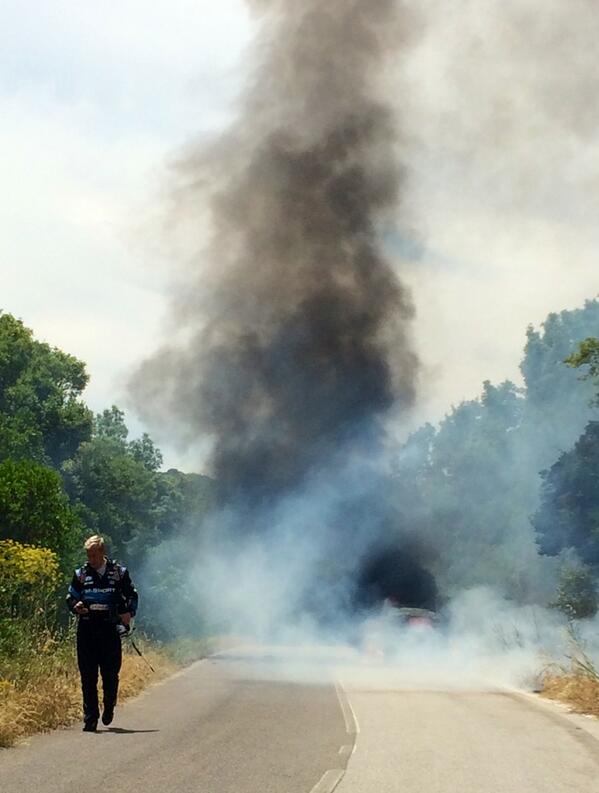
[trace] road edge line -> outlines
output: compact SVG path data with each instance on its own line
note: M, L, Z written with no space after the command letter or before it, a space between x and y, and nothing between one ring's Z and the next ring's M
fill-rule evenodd
M319 781L312 789L309 793L333 793L341 781L346 771L342 769L330 769L324 773L323 777Z
M347 693L340 682L341 681L335 681L335 688L341 710L343 716L347 734L356 736L356 735L360 734L360 727L354 710L352 706Z
M599 742L599 719L593 715L577 713L570 708L567 703L549 698L542 697L538 693L515 689L506 692L514 699L522 701L526 701L540 710L548 713L562 720L567 722L572 726L592 737L595 741Z

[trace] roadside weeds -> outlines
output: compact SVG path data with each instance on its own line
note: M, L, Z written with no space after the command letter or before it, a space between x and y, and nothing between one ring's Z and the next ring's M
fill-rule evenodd
M545 677L541 695L546 698L560 701L570 706L573 712L599 717L599 681L585 675L577 674L564 674L560 675L549 675Z
M20 663L18 674L0 680L0 748L10 747L34 734L68 726L82 719L81 693L79 673L72 641L68 638L49 647L47 651L34 654L25 664ZM205 639L186 643L183 652L178 644L173 646L158 646L136 635L135 641L154 670L153 672L144 659L138 656L127 641L123 647L123 662L120 675L119 702L138 694L149 685L170 676L187 664L206 656L212 644Z
M568 657L570 663L568 668L554 664L548 666L543 677L543 686L541 695L547 698L560 701L570 706L573 712L599 717L599 671L584 648L572 627L570 631L571 643L571 653Z

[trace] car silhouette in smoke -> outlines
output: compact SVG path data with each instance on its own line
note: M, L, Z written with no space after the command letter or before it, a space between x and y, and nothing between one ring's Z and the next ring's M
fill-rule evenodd
M434 576L425 568L415 548L406 544L401 547L388 547L378 548L363 559L357 576L356 595L356 604L359 611L373 611L384 607L394 609L398 619L405 618L407 625L412 620L429 618L432 622L432 615L437 612L438 590Z
M434 577L423 565L414 549L406 546L379 548L363 560L358 576L356 590L356 602L358 610L363 616L363 626L360 644L363 650L369 654L385 656L392 654L403 640L420 641L434 633L441 623L437 608L438 592Z
M389 619L394 620L397 626L413 629L422 630L434 629L439 626L440 620L438 613L430 609L402 606L394 602L389 602L386 606L386 613Z
M441 624L439 614L431 609L406 606L397 603L391 599L387 599L378 610L371 612L362 625L361 639L358 647L365 655L390 659L396 658L406 651L410 654L413 650L438 639L437 630Z

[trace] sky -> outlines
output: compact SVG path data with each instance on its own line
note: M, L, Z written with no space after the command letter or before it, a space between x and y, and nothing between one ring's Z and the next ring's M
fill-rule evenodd
M599 71L596 54L599 20L590 0L543 0L513 0L405 0L411 31L384 80L402 126L397 149L406 173L395 244L389 245L400 275L411 288L415 305L414 344L422 360L420 396L410 423L439 419L454 404L480 393L482 380L517 379L527 324L539 325L550 311L573 308L599 293L597 204L599 197ZM116 404L129 409L125 384L132 369L158 346L165 326L174 262L164 241L162 209L169 186L169 168L186 142L217 133L232 118L248 67L247 52L255 26L241 0L155 0L150 4L134 0L99 5L68 0L35 0L31 5L4 0L0 8L0 163L4 190L0 201L1 309L19 317L42 339L85 360L92 378L85 397L94 411ZM172 444L167 427L145 428L131 410L127 418L133 434L149 428L165 453L166 464L197 471L198 463Z

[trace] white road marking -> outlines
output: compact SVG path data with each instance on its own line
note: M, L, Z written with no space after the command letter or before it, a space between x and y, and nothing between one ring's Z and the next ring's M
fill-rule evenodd
M331 769L325 773L318 783L313 787L310 793L332 793L338 785L345 773L343 769Z
M349 757L352 755L354 746L350 745L343 745L339 750L339 755L342 757Z
M345 723L347 735L356 735L360 733L359 723L346 691L343 687L340 682L336 681L335 687Z

